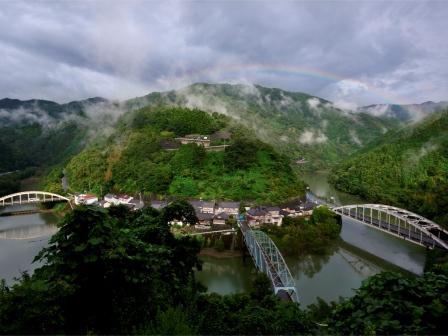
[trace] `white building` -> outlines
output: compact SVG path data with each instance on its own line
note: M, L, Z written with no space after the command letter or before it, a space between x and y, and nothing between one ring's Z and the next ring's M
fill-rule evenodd
M98 197L92 194L78 194L80 195L75 195L75 204L78 205L91 205L96 203L97 201L98 203Z

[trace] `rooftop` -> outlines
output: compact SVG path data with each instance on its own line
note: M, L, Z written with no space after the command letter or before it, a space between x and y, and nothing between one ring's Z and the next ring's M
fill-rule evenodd
M214 208L215 204L215 202L211 201L194 200L190 201L190 203L193 207L211 208Z
M240 204L240 202L228 201L217 202L217 206L223 208L239 208Z

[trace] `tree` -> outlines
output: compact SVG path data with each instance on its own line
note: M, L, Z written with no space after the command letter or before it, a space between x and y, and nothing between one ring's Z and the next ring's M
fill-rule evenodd
M442 274L426 273L421 277L407 276L398 273L384 272L368 278L363 284L361 288L357 290L356 295L336 307L329 320L329 326L334 333L347 334L363 334L375 332L379 334L448 334L446 320L448 316L448 277Z
M191 286L193 279L193 267L201 267L196 255L200 248L199 244L194 238L186 237L176 239L171 233L167 221L170 211L160 213L152 209L136 213L125 211L121 208L112 208L108 211L103 209L86 207L79 207L65 217L58 232L51 238L49 246L41 251L36 259L45 264L31 276L24 276L19 283L10 288L4 286L0 291L0 334L19 333L45 334L66 333L74 334L97 333L105 334L118 333L130 333L143 324L151 322L157 314L158 310L163 310L170 306L189 302L195 287ZM182 214L182 209L175 204L170 210L189 219L192 213ZM19 306L20 314L16 313Z

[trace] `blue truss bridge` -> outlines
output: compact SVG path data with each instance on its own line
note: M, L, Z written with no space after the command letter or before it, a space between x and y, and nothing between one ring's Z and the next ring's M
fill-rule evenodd
M295 283L290 271L283 257L275 244L269 236L263 232L258 230L252 230L245 221L239 221L238 223L248 250L258 270L266 274L271 281L273 290L278 297L295 302L299 302L299 298Z

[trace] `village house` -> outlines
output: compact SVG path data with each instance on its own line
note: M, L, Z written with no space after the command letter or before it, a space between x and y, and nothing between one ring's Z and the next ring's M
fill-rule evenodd
M189 203L194 207L197 214L200 213L205 213L214 214L215 212L215 202L211 201L194 200Z
M249 226L255 228L257 228L264 224L266 219L267 211L264 210L260 207L256 207L258 208L253 208L248 210L246 214L247 221Z
M311 202L300 202L299 204L286 206L286 207L282 209L282 211L285 216L293 217L304 216L308 216L312 215L314 207L317 205Z
M266 207L261 206L261 207L254 208L247 211L247 216L248 224L252 227L258 227L264 224L273 224L279 226L282 224L283 216L280 212L280 208L276 206L272 206Z
M283 216L284 215L280 214L281 209L277 206L268 206L270 207L266 207L266 212L267 210L268 215L266 219L268 224L274 224L281 227Z
M197 215L199 223L199 225L210 227L212 223L214 218L214 214L213 213L209 213L199 212Z
M229 218L229 214L224 212L221 212L214 216L213 221L213 225L226 225Z
M238 215L239 212L240 202L224 201L220 202L218 202L216 206L216 213L225 213L229 215Z
M133 197L132 196L124 195L118 195L110 194L111 193L104 195L104 200L109 203L114 205L125 204L129 204L133 199Z
M229 132L224 130L219 130L221 131L216 131L215 133L211 134L210 139L214 141L223 141L230 140L232 136L233 135Z
M75 204L78 205L92 205L98 202L98 197L92 194L78 194L80 195L75 195Z
M190 134L183 137L174 138L176 139L174 140L180 141L180 143L185 145L186 144L194 143L200 146L207 147L209 147L211 141L209 136L196 134Z

